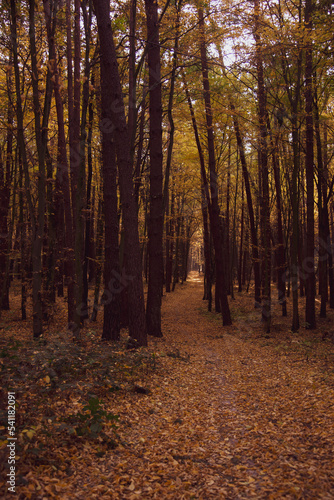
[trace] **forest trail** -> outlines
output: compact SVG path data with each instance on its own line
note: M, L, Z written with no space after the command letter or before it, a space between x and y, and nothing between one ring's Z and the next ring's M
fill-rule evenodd
M176 292L163 296L163 339L150 339L149 348L130 354L111 346L96 350L96 359L91 349L74 353L71 362L75 366L75 357L80 359L83 377L75 370L73 380L60 381L61 376L69 378L67 371L48 385L39 373L36 377L36 386L25 390L18 413L24 414L26 428L30 419L40 431L34 435L35 444L25 437L25 447L17 467L23 477L19 498L100 499L175 499L215 499L334 499L333 447L334 443L334 394L333 385L320 364L314 363L300 350L290 352L280 341L274 341L256 330L254 311L242 312L238 300L231 305L235 325L223 329L220 316L206 312L206 302L202 301L203 284L193 272L188 283L178 286ZM63 414L82 409L85 391L94 392L108 412L119 415L117 434L118 445L113 449L109 449L103 436L85 439L66 433L67 421ZM287 335L285 346L294 348L301 339L289 340ZM58 365L62 351L58 351ZM35 396L42 392L41 399Z
M334 498L334 479L333 468L334 434L333 389L324 384L320 371L300 355L291 359L284 353L272 348L261 334L254 335L253 310L241 320L234 318L234 327L222 328L219 318L209 319L205 309L207 304L201 301L202 287L198 279L194 278L177 294L166 297L163 308L165 331L173 325L172 330L166 333L167 341L181 352L187 352L190 357L189 365L183 378L181 370L179 383L185 385L184 401L189 414L193 413L193 426L197 431L197 445L204 466L194 475L198 480L197 498L296 498L329 499Z
M241 327L222 328L220 317L206 313L206 303L202 301L202 282L193 273L189 282L163 298L163 324L164 340L151 340L157 353L165 353L163 370L148 382L150 396L138 396L132 407L128 407L124 416L131 426L123 436L128 445L115 451L101 466L100 473L104 474L114 492L100 498L183 499L334 499L333 449L334 439L333 389L323 384L315 372L304 359L290 359L266 344L266 338L259 336L248 339L247 318L240 321ZM249 326L253 322L252 310L249 315Z

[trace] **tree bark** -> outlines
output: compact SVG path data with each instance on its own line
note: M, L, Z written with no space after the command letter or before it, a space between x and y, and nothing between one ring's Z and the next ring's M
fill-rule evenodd
M305 162L307 198L306 202L307 206L307 221L306 244L306 251L305 262L307 262L306 293L306 304L305 313L306 325L308 329L313 329L316 327L315 304L315 280L314 257L314 245L315 241L314 234L314 149L313 138L314 134L313 115L313 86L312 82L313 70L312 39L311 41L312 29L312 0L305 0L305 24L307 40L307 44L305 52L305 102L306 124L306 155Z
M8 100L7 121L8 125L6 137L6 154L5 158L0 157L0 281L1 285L0 294L0 315L2 310L9 310L9 276L6 271L9 267L9 256L10 240L9 236L8 220L10 199L13 161L13 127L14 111L12 103L13 94L12 91L12 80L10 69L7 73L7 84ZM11 63L12 56L8 62Z
M105 253L104 266L104 292L102 298L104 305L104 319L102 337L103 340L109 340L118 341L120 338L120 293L122 289L119 260L118 229L119 231L118 216L117 189L117 172L115 147L111 137L106 134L102 134L103 184L103 202L105 226L105 244L104 249ZM104 94L109 91L103 85L101 98L102 106L102 110L106 109L106 98ZM102 117L106 118L108 114L102 111Z
M156 0L145 0L147 25L148 63L149 79L149 91L150 101L149 105L150 125L150 137L149 141L150 155L150 205L148 231L148 242L149 272L146 317L148 334L157 337L162 337L161 324L161 301L163 282L163 253L162 249L163 233L163 218L162 185L163 180L162 167L163 154L162 149L162 114L161 91L160 49L158 19L158 6Z
M263 66L262 53L263 49L260 32L260 0L254 0L254 18L255 22L254 27L255 53L257 77L258 113L260 140L260 147L259 151L261 179L262 183L261 215L262 229L263 265L263 288L262 317L267 333L270 333L271 313L271 253L270 230L270 213L269 190L268 156L267 139L268 134L266 122L267 116Z
M224 270L223 247L223 241L220 220L220 211L218 201L218 190L214 142L213 125L213 120L211 102L210 89L206 48L203 11L200 7L198 11L200 35L200 45L201 63L203 84L208 145L210 184L211 206L211 214L210 221L215 253L216 275L216 290L218 291L223 321L223 325L229 325L232 323L227 296Z
M54 42L54 34L55 24L52 26L50 14L50 6L45 2L44 7L47 29L49 49L53 63L50 66L53 74L55 99L58 131L57 158L57 164L55 188L55 209L56 229L58 244L58 264L61 268L62 262L63 249L59 246L63 243L65 248L64 253L65 260L64 267L67 290L68 320L68 327L71 327L74 317L74 257L73 250L74 246L73 233L73 224L69 176L69 168L66 147L66 141L63 104L60 89L60 76L56 56L56 50Z
M111 120L101 120L100 127L102 134L113 134L117 159L121 200L123 211L125 233L126 263L126 275L122 276L122 284L128 288L129 312L129 332L131 337L136 340L138 345L147 345L147 336L142 275L142 268L138 228L138 221L137 206L134 194L130 145L126 121L122 91L110 18L110 6L108 0L93 0L97 19L101 58L101 83L106 86L108 101L106 108L110 112Z

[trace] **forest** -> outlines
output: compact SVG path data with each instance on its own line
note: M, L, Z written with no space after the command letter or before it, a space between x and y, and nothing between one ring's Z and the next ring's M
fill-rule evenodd
M287 314L286 297L291 295L291 329L296 333L302 320L312 330L316 325L316 295L320 295L320 317L326 317L326 307L334 307L332 248L333 228L333 148L332 93L333 75L331 7L328 2L272 3L192 5L186 2L144 3L73 2L4 2L2 8L1 145L1 310L8 310L11 282L20 283L22 320L27 316L27 300L32 296L33 338L42 336L51 307L60 297L67 301L68 328L78 340L85 321L103 307L104 323L102 338L118 341L121 325L128 326L130 337L140 345L147 345L147 335L161 337L161 294L187 278L190 246L199 248L192 262L205 273L205 298L222 316L223 326L231 323L228 297L253 283L255 307L261 308L263 326L270 332L272 302L281 304L283 316ZM298 297L306 295L305 312L301 313ZM147 283L147 300L145 305L142 279ZM94 297L88 297L89 288L94 288Z
M17 454L26 458L20 477L12 468L8 470L22 490L21 497L13 485L0 484L20 498L333 498L334 478L328 463L334 436L327 419L334 386L334 286L333 263L334 215L334 9L330 0L162 0L3 0L0 7L0 328L1 397L0 430L18 432ZM213 392L209 411L214 421L221 407L231 432L234 417L239 423L239 442L248 431L257 393L263 426L280 424L276 446L288 438L293 443L303 427L285 429L285 413L276 400L269 418L271 387L284 387L286 397L297 401L296 415L314 411L309 447L315 459L308 484L302 471L308 455L300 457L298 475L283 481L286 461L263 477L263 462L269 470L273 435L249 440L263 460L259 474L255 450L251 459L221 451L231 468L224 482L210 461L223 441L223 423L216 437L201 435L202 442L213 440L215 449L199 448L206 458L192 458L191 443L183 443L184 451L148 458L150 464L167 461L169 467L183 470L183 480L152 470L145 484L145 466L139 461L132 471L124 466L130 447L119 420L155 418L157 405L180 398L177 387L186 387L189 401L198 398L187 411L200 415L197 425L201 432L212 432L203 420L201 375ZM95 476L102 475L78 464L90 445L100 463L120 447L118 479L101 486ZM154 436L142 427L131 435L136 451ZM162 418L181 428L187 418L172 414ZM68 457L75 454L80 473L69 472ZM0 452L8 458L12 441L2 438ZM86 474L93 486L89 494L77 481ZM253 407L241 408L243 393L252 394ZM200 477L198 461L203 459L212 475ZM170 385L170 396L160 393L164 372ZM279 454L292 462L299 453L284 449ZM300 396L310 391L316 395L309 407ZM47 459L47 450L62 442L54 457ZM266 395L267 405L262 402L256 380ZM219 378L220 365L226 366L223 383ZM191 391L184 383L184 377L194 381ZM318 433L326 443L313 442ZM241 373L248 373L248 389ZM66 397L74 404L65 410ZM160 402L150 405L154 393ZM322 435L315 423L326 428ZM194 431L185 426L187 437Z

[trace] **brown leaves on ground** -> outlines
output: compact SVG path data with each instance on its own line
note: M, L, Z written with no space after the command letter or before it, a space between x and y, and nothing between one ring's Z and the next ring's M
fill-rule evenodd
M46 344L27 341L24 333L2 344L2 401L1 426L6 427L6 390L16 390L18 451L17 470L17 498L106 499L334 499L333 449L334 443L334 348L330 336L322 336L328 325L312 333L303 330L298 334L289 333L290 319L283 319L275 312L272 336L264 335L259 322L260 312L252 310L252 296L240 295L232 303L234 326L223 329L219 315L206 313L206 303L202 301L202 285L194 275L192 280L163 298L163 339L151 339L149 347L135 351L125 351L126 335L118 346L98 343L100 324L92 332L92 323L85 329L85 345L75 345L51 334ZM6 440L0 451L3 464L6 459ZM6 499L5 485L2 481L0 495ZM14 344L21 339L22 345Z

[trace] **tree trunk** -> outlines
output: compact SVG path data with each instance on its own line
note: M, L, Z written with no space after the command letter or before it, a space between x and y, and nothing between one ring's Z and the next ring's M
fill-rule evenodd
M69 177L69 169L66 148L66 142L63 104L60 89L60 81L54 42L54 36L55 24L51 25L50 10L45 3L44 8L46 21L49 50L53 62L50 66L53 74L55 99L58 131L57 158L57 164L55 188L55 220L58 245L58 264L61 269L62 263L63 249L60 245L64 244L65 249L64 254L65 260L64 267L67 290L68 318L68 327L71 328L74 317L74 282L73 225ZM62 272L60 272L60 277L62 281Z
M13 156L13 127L14 111L12 103L13 94L12 91L12 80L10 70L7 73L7 90L9 99L8 102L7 119L8 125L6 137L6 158L0 157L0 281L1 285L0 292L0 315L2 310L9 310L9 277L6 271L9 264L9 249L10 247L8 221L11 187Z
M103 201L105 228L105 236L104 283L104 292L102 298L104 305L104 318L102 339L116 341L120 339L120 293L122 289L119 261L118 230L117 181L117 172L115 148L111 137L106 134L102 134L103 182ZM102 115L102 119L108 118L108 113L102 110L108 111L106 104L108 101L104 94L109 91L103 85L101 91Z
M170 211L170 217L167 212L166 225L167 228L166 233L166 237L168 241L168 252L167 249L167 242L166 245L166 291L167 293L171 292L171 287L173 267L174 238L175 213L175 204L174 185L173 183L171 192Z
M108 99L106 107L111 112L111 120L101 120L100 126L101 132L107 135L112 133L114 138L118 167L120 191L124 222L126 259L126 274L122 278L122 284L128 288L129 313L129 332L131 337L136 340L138 345L147 345L147 337L144 298L142 278L142 268L138 228L138 216L133 183L130 144L126 122L125 111L116 53L110 19L110 6L108 0L93 0L97 19L101 58L101 83L106 86Z
M157 337L161 337L161 301L163 282L163 252L162 248L163 234L162 182L163 178L162 169L162 114L160 60L160 50L158 20L158 8L156 0L145 0L147 27L148 61L150 101L149 105L150 125L150 137L149 141L150 155L150 205L148 231L148 238L149 273L146 317L148 334Z
M267 114L262 55L263 50L260 33L260 4L259 0L254 0L254 13L255 23L254 27L255 49L255 53L257 77L258 115L259 124L260 142L259 154L260 158L260 167L262 186L261 213L262 231L263 263L263 288L262 317L267 333L270 333L271 313L271 253L270 230L270 212L269 189L268 155L267 146L267 137L268 133L266 123Z
M244 180L242 183L242 196L241 205L242 203L241 212L241 224L240 222L241 228L240 236L239 253L238 274L238 292L241 293L243 284L242 277L242 272L244 261L243 256L244 258L244 236L243 238L244 232Z
M224 268L223 249L223 241L220 220L220 211L218 201L218 190L214 142L213 125L209 79L204 26L204 22L203 9L198 8L200 35L200 43L201 63L203 83L206 121L210 179L211 211L210 221L215 253L216 277L216 290L218 291L223 321L223 325L229 325L232 323L227 296Z
M312 0L305 0L305 26L308 39L305 54L305 102L306 124L306 149L305 168L306 172L307 212L306 251L305 261L307 261L306 294L306 303L305 316L307 328L312 329L316 328L315 305L315 280L314 257L314 245L315 241L314 234L314 152L313 137L314 133L313 118L313 86L312 82L313 70L312 42L311 38L312 34Z
M270 143L272 154L273 165L276 195L276 210L277 214L276 218L277 226L277 238L278 240L276 252L277 278L278 300L282 307L282 316L287 316L285 283L286 269L286 263L284 247L284 243L282 219L282 197L281 188L280 167L277 152L277 141L275 145L271 131L269 118L267 114L268 129L270 136Z

